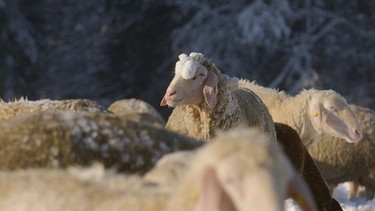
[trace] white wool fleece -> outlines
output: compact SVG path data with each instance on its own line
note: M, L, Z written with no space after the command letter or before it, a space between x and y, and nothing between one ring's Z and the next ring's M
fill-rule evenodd
M201 60L200 59L200 55L198 54L191 53L189 57L185 54L180 54L179 57L179 61L176 62L175 68L175 72L176 74L180 73L183 78L187 80L193 78L195 74L197 69L200 67L207 69L197 61Z

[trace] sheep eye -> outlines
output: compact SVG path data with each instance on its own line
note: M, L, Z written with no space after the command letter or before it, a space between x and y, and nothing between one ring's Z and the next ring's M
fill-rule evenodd
M336 108L331 106L330 109L331 111L336 112L338 111Z

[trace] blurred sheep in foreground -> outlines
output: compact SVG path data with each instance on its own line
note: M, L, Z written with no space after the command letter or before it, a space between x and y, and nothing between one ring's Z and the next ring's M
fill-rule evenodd
M275 126L278 142L284 151L285 155L290 161L293 166L306 182L312 193L319 210L339 211L343 210L340 205L331 195L329 188L315 163L302 142L297 132L288 125L280 123L275 123ZM144 180L148 182L164 186L169 186L178 183L185 174L191 162L195 155L196 151L180 151L164 155L156 164L152 169L145 174Z
M92 211L99 210L131 210L135 211L162 210L173 211L177 210L186 211L226 210L239 211L251 210L278 211L284 210L284 200L289 196L294 197L304 210L317 210L310 193L303 181L296 173L279 147L265 135L258 130L244 129L239 129L218 135L216 139L199 149L190 166L180 183L168 188L150 185L140 182L138 178L128 177L119 178L104 176L93 178L84 173L84 176L76 176L60 170L30 170L0 173L0 210L13 210L25 208L29 210L88 210Z
M0 169L5 170L10 170L31 167L65 167L71 165L88 165L95 161L103 162L106 167L114 167L123 172L144 172L151 168L161 156L167 153L182 149L195 149L203 144L196 140L164 129L114 116L113 114L98 112L82 112L60 111L58 112L48 112L33 114L20 115L6 121L0 122Z

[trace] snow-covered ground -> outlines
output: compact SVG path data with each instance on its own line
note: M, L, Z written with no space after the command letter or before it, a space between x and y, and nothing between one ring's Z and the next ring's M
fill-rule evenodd
M346 199L349 191L349 183L342 183L334 190L333 197L340 202L341 205L344 210L345 211L375 211L375 201L367 200L365 198L361 197L356 197L350 200ZM285 206L286 210L287 211L301 211L295 203L291 200L286 200Z

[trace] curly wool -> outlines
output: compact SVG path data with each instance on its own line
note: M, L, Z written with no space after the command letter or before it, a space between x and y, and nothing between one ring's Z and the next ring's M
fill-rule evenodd
M241 79L239 82L239 87L247 88L251 90L262 99L262 100L267 107L274 121L286 124L290 126L297 131L306 147L310 148L313 143L320 133L313 128L313 126L309 126L311 120L307 119L308 113L308 108L312 98L313 94L319 92L323 97L334 96L338 98L343 102L347 102L344 98L333 90L321 90L311 89L307 90L305 89L295 96L291 96L282 91L275 89L264 87L250 81Z
M218 102L212 110L204 101L199 105L186 105L178 106L174 109L167 122L166 128L191 136L195 138L209 140L214 137L216 132L219 130L227 130L240 125L255 126L259 127L273 138L276 136L272 119L267 109L261 100L249 89L238 89L238 83L239 79L234 77L230 77L221 73L214 63L212 63L208 58L200 62L207 70L213 72L218 78L218 82L216 91L217 93Z

